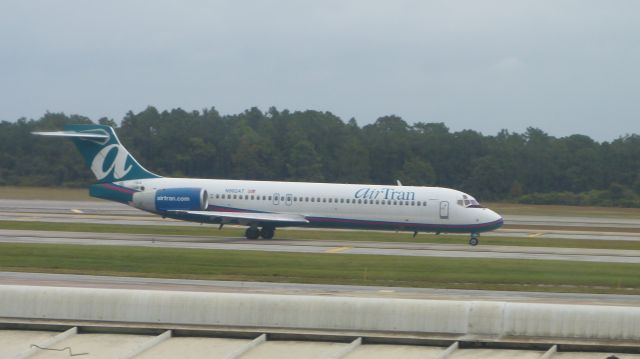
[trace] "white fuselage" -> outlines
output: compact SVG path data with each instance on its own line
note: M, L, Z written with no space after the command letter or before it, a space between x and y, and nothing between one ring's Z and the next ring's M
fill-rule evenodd
M208 196L208 210L222 212L252 212L297 214L302 215L310 221L309 226L319 227L340 228L389 229L434 232L456 232L477 233L492 230L501 226L503 222L501 217L490 209L477 206L468 206L473 198L459 191L440 187L390 186L356 184L338 184L291 182L198 179L175 178L155 178L117 182L116 184L137 190L144 191L186 187L206 189Z

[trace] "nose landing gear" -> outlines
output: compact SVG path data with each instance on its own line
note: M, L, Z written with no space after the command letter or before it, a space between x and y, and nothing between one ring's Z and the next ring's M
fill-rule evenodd
M479 243L479 234L477 233L472 233L469 241L469 245L474 246L478 245Z

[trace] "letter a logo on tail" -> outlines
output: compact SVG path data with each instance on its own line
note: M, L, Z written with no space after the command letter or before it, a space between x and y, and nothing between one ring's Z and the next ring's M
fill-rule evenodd
M91 169L99 181L105 178L112 172L113 178L118 180L121 179L127 175L134 166L130 165L125 169L126 163L129 156L128 151L123 147L117 144L111 144L101 149L94 158L91 165ZM116 149L116 155L112 163L106 170L104 169L105 165L104 163L109 153L112 149Z
M142 167L120 143L113 129L109 126L89 124L81 125L64 125L64 131L50 132L34 132L34 134L47 136L64 137L72 139L76 146L83 156L86 163L90 168L99 182L109 182L161 177Z

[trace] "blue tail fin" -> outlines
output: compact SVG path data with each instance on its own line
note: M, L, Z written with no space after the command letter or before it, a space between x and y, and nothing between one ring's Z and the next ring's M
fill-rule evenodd
M86 163L90 168L96 177L99 183L113 182L138 179L155 178L161 177L143 168L120 143L114 131L110 126L89 124L80 124L76 125L64 125L64 131L54 132L33 132L37 135L51 136L71 138L82 155Z

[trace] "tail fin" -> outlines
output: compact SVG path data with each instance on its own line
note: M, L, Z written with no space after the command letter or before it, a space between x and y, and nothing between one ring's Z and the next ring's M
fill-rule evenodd
M160 177L141 166L121 144L116 135L114 130L110 126L90 124L80 124L76 125L64 125L64 131L50 132L32 132L36 135L51 136L71 138L100 183Z

